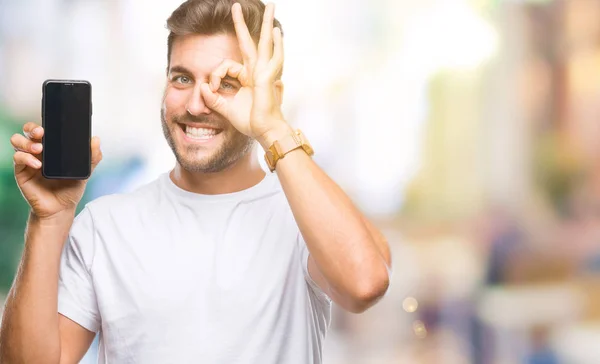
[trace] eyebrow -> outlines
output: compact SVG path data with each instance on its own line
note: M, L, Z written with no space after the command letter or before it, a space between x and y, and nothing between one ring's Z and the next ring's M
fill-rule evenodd
M182 66L176 65L178 66L174 66L169 69L169 73L177 73L192 74L188 69Z
M222 80L235 83L240 84L241 84L239 80L235 78L228 75L226 75Z

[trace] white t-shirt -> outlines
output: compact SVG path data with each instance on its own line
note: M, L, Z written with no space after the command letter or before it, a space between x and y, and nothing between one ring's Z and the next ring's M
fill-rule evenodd
M268 175L257 185L240 192L217 195L201 195L179 189L166 172L155 181L131 193L106 196L89 203L75 220L61 258L58 304L58 311L89 330L100 333L99 363L227 363L296 364L321 363L323 341L330 322L331 301L310 278L307 268L308 252L276 175Z

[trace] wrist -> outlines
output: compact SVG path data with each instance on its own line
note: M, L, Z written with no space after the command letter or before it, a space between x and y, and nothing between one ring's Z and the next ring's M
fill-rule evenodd
M42 227L57 228L63 228L66 226L70 227L75 217L75 209L66 209L47 216L40 216L36 214L33 210L30 213L29 220L30 224L34 224Z
M65 242L68 238L70 230L74 220L74 210L71 215L65 211L48 217L39 217L32 212L30 214L28 223L25 232L25 246L29 249L43 254L47 258L54 255L54 258L59 258Z
M276 141L281 139L286 136L294 133L293 129L287 123L283 122L281 124L268 130L268 131L257 137L256 139L265 151Z

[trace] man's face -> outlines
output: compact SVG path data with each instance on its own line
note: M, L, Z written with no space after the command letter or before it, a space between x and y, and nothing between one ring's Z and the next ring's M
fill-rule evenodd
M223 116L209 109L200 93L200 84L210 81L210 75L224 59L231 59L242 64L242 58L236 37L231 35L219 34L210 36L200 35L189 35L177 37L172 46L167 84L164 95L161 116L163 131L169 145L173 151L179 164L187 171L208 173L220 171L232 165L251 150L253 143L252 139L236 130ZM224 78L218 91L224 98L233 98L241 86L236 79Z

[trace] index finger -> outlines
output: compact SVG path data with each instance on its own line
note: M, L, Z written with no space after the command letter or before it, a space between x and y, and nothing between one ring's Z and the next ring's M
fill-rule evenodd
M245 63L252 64L256 57L256 47L245 22L241 6L239 3L234 3L232 7L232 15L234 26L236 33L240 49Z
M23 130L24 135L28 138L32 140L38 141L42 139L44 132L43 128L39 125L35 123L31 122L29 122L24 125Z

